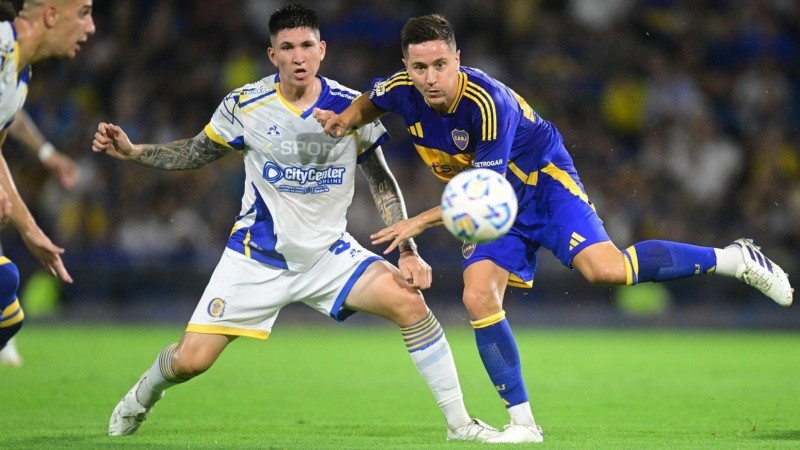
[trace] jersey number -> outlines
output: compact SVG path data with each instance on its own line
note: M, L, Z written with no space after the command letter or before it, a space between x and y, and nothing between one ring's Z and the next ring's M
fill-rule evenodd
M334 254L338 255L347 250L351 247L350 243L343 240L338 240L337 242L332 245L329 249L329 251L333 252Z

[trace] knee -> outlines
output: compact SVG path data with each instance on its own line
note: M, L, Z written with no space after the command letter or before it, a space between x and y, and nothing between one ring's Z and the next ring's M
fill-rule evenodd
M9 260L4 264L0 265L0 305L9 304L16 298L20 280L18 268L14 263Z
M425 318L428 313L428 308L421 293L417 290L407 290L403 295L398 297L398 301L393 302L390 313L393 317L390 317L391 320L401 327L406 327L414 324Z
M488 286L472 286L474 287L465 288L462 300L470 316L474 320L481 319L497 313L502 310L502 293Z

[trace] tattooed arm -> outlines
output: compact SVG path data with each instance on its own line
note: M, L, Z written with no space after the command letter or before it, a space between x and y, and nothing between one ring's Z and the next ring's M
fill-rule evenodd
M146 166L168 170L183 170L199 168L226 155L231 149L221 145L211 140L203 130L193 138L180 140L164 144L132 144L122 129L114 124L100 123L92 144L93 152L103 152L117 159L133 161Z
M387 226L408 218L404 200L396 180L390 171L380 148L376 148L360 165L361 169L367 180L372 196L380 215ZM400 251L416 251L416 245L411 237L401 242L399 246Z
M380 148L376 148L360 165L366 178L375 203L382 218L387 225L393 225L407 220L407 213L401 192L394 177L388 168ZM422 289L430 288L432 277L431 267L418 255L417 248L412 237L399 242L400 257L398 266L402 274L411 287Z

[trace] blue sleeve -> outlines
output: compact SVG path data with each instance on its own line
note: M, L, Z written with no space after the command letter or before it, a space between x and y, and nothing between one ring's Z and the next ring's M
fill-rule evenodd
M380 110L402 114L402 102L403 98L407 97L408 87L414 87L411 80L406 71L401 71L387 78L377 78L373 80L370 92L369 97L373 104Z

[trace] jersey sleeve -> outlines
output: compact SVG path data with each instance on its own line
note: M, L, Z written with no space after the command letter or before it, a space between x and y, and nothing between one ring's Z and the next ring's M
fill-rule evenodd
M244 130L241 113L240 104L241 90L236 90L227 95L222 101L212 116L211 120L206 126L204 130L211 140L224 146L237 150L243 150L245 145L244 138Z
M389 134L379 119L369 124L362 126L358 132L358 151L357 162L359 163L363 162L366 157L377 148L389 139Z
M407 72L403 71L396 73L388 78L378 78L373 80L370 92L369 97L373 104L380 110L402 114L402 99L407 96L407 90L409 86L414 87L410 78Z

